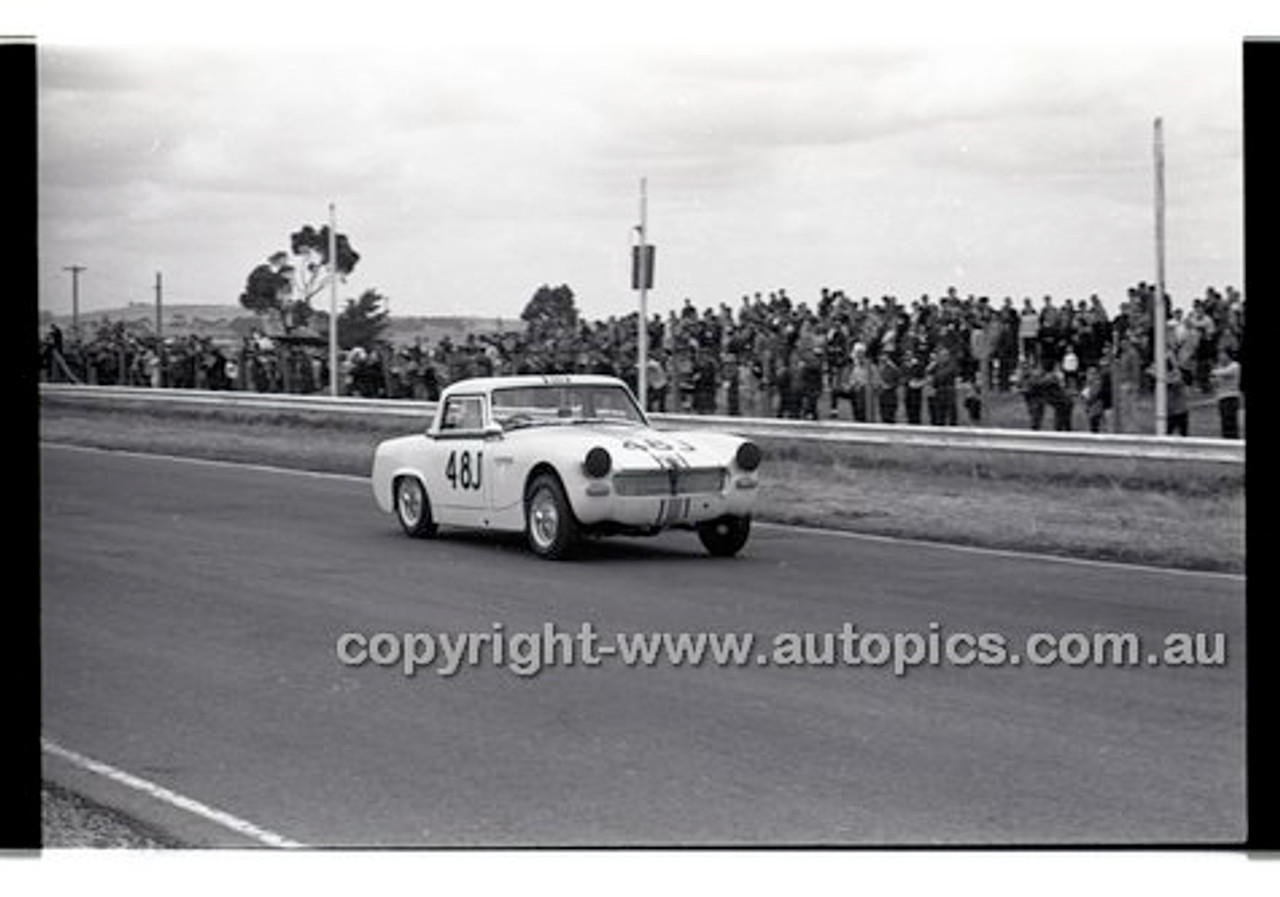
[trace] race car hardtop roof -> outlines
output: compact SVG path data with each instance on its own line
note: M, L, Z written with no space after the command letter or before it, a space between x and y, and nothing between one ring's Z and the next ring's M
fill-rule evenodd
M565 386L582 385L619 386L627 388L625 383L621 379L606 375L584 374L534 374L471 378L450 384L444 391L442 397L455 393L482 393L486 394L498 389L521 388L540 386Z

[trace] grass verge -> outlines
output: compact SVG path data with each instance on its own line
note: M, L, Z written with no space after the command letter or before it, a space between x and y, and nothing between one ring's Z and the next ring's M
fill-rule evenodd
M757 505L760 519L901 537L1183 568L1244 572L1244 473L1240 467L1206 463L1158 462L891 447L853 447L780 440L760 440L766 453L765 482ZM413 431L415 422L401 417L355 417L313 412L279 412L97 401L41 396L41 435L44 440L108 448L167 453L367 476L378 441Z

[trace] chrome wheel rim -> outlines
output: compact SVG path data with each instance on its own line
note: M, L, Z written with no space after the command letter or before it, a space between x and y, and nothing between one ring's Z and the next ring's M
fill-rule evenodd
M408 526L412 527L417 525L420 521L423 509L423 504L420 486L414 480L406 480L401 483L399 490L399 498L398 505L402 521Z
M546 549L553 544L558 534L559 526L558 510L554 497L547 488L537 490L530 503L529 526L532 539L539 548Z

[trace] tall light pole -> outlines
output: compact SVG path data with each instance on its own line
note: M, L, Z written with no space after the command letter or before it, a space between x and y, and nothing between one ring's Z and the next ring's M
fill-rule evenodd
M85 266L77 265L64 266L63 270L72 272L72 297L73 301L72 320L72 331L78 341L80 335L79 328L79 296L78 285L80 273L87 270Z
M336 212L335 204L331 202L329 206L330 220L329 236L330 294L329 338L329 368L330 394L335 397L339 395L339 384L337 328L337 291L338 269L337 265Z
M1155 409L1155 432L1157 436L1165 434L1167 427L1167 401L1166 386L1167 374L1165 306L1165 198L1164 175L1164 148L1162 119L1157 117L1154 122L1155 216L1156 260L1156 295L1154 303L1154 347L1156 386Z

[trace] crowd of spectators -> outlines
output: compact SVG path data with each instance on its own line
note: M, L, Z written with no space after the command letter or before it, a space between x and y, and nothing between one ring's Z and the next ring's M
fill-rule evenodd
M1075 300L959 296L955 289L903 303L894 297L853 299L840 290L822 289L814 304L794 300L785 289L742 297L736 308L726 303L700 310L687 298L679 310L648 321L649 360L646 371L649 411L811 419L840 416L860 421L983 425L990 391L1022 394L1030 428L1043 428L1050 412L1055 429L1071 429L1077 407L1091 430L1104 429L1107 417L1154 388L1153 286L1143 283L1130 289L1114 314L1109 314L1098 296ZM343 392L370 397L435 399L444 385L467 377L524 373L600 373L619 376L636 388L637 314L540 329L537 339L522 331L475 333L460 339L395 346L385 342L342 353ZM108 322L86 341L70 341L52 329L42 345L42 366L49 378L71 377L97 383L307 392L328 388L326 348L255 333L230 346L194 336L161 341ZM1234 364L1237 387L1244 328L1244 296L1229 286L1222 292L1210 287L1185 310L1166 299L1171 430L1185 431L1185 419L1174 420L1195 392L1214 397L1226 365Z
M222 340L190 334L163 338L128 327L124 322L102 319L81 340L63 333L56 324L51 325L41 344L41 369L44 379L104 385L310 393L327 385L327 366L322 349L284 337L267 338L260 330L237 340Z

